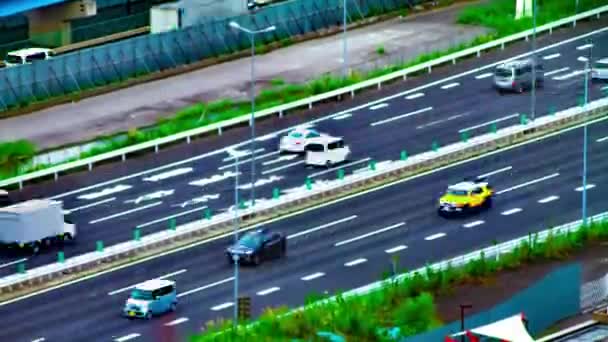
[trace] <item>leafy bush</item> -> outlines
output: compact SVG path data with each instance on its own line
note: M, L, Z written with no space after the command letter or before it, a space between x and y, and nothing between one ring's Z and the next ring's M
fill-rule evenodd
M36 152L36 147L32 142L25 140L18 140L11 142L4 142L0 143L0 173L5 176L13 176L19 173L21 167L30 163Z

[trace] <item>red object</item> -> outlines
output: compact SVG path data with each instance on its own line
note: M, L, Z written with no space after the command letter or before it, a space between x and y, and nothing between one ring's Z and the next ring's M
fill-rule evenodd
M472 334L470 331L466 331L466 335L469 339L472 342L480 342L480 339Z
M457 340L449 336L446 336L444 342L458 342Z

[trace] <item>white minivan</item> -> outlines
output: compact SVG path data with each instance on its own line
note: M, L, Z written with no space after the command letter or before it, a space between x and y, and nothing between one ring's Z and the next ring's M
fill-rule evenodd
M351 152L349 146L345 146L342 138L336 137L331 137L321 137L310 139L306 147L306 165L315 166L324 166L329 167L333 165L347 161Z
M25 64L29 64L35 61L41 60L45 60L51 58L52 54L52 50L45 48L28 48L24 49L8 52L4 62L7 67L11 67Z

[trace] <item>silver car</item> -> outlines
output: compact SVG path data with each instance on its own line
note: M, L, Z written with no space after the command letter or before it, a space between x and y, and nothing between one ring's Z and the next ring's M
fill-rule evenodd
M604 58L596 61L593 66L591 72L592 79L604 80L608 80L608 58Z
M497 66L494 73L494 86L501 94L505 91L514 91L520 93L532 88L533 84L533 67L535 68L536 78L536 87L542 87L544 82L544 70L542 64L536 62L532 59L525 59L508 62Z

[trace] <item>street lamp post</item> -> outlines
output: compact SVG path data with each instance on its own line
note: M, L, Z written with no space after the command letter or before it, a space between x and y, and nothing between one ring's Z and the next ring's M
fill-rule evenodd
M588 138L588 126L585 120L584 128L583 155L582 196L582 221L583 225L587 225L587 160ZM589 70L590 63L592 56L592 48L590 48L588 56L585 62L585 73L584 96L584 107L586 108L588 103L589 97L589 76L590 68Z
M348 61L347 44L347 0L344 0L343 3L343 77L346 78L348 77L348 71L349 65Z
M234 210L233 208L234 215L234 226L233 230L234 240L235 246L238 242L239 220L238 208L239 210L239 157L243 152L232 150L226 151L235 159L235 174L234 203ZM239 272L239 255L235 253L232 255L234 264L234 321L233 323L235 327L238 323L238 308L237 304L238 300Z
M532 47L532 58L533 62L532 69L532 79L531 100L531 120L534 121L536 112L536 88L537 84L536 75L536 27L537 9L537 5L536 0L533 0L533 9L532 7L533 15L533 24Z
M255 203L255 145L256 136L255 127L255 48L255 37L257 34L270 32L276 29L275 25L258 30L251 30L242 26L235 21L231 21L229 24L230 28L236 29L249 35L251 46L251 66L250 70L251 76L251 87L250 91L251 107L250 121L251 133L251 143L250 141L251 151L251 206L253 211Z
M466 309L471 309L473 305L469 304L460 304L460 316L461 330L461 334L460 338L461 342L464 342L465 340L465 336L464 332L465 328L464 323L464 313Z

